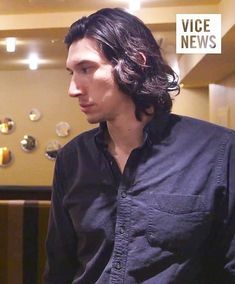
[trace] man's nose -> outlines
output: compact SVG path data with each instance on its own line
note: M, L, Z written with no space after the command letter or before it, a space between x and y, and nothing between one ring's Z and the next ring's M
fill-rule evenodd
M68 93L70 97L77 97L81 95L82 95L81 89L76 82L72 79L70 83Z

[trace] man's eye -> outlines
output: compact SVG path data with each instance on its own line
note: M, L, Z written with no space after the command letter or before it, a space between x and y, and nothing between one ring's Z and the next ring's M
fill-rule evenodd
M73 75L73 71L68 68L66 68L67 71L69 75Z
M81 70L82 73L87 74L90 68L91 67L82 67Z

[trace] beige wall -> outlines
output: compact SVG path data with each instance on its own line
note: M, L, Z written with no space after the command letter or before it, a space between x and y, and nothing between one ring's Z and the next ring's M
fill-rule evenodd
M210 121L230 128L235 129L235 73L232 74L222 81L217 83L218 84L210 84L209 89L210 97Z
M182 88L180 93L179 95L175 97L173 104L173 112L182 115L190 116L196 118L209 121L209 103L208 92L208 88Z
M54 162L47 159L44 155L45 147L50 140L56 139L63 145L73 137L86 129L91 128L86 121L84 116L80 112L77 100L68 97L67 92L67 88L69 80L69 76L65 70L57 70L15 71L0 72L0 117L9 116L16 122L15 132L7 135L0 134L0 147L8 146L14 154L14 162L9 166L4 168L0 168L0 185L51 185ZM34 151L30 153L24 152L20 146L20 142L25 134L34 136L38 141L38 148ZM67 121L71 126L71 134L67 137L58 137L55 131L55 125L61 121ZM31 122L27 116L31 108L38 108L42 113L42 117L40 121Z

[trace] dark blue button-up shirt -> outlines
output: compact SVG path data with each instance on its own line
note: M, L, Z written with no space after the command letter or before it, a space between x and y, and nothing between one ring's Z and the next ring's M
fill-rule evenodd
M144 142L142 146L133 150L129 157L122 175L116 162L107 150L104 137L106 130L105 124L96 129L83 133L64 146L57 156L55 171L51 213L47 241L48 262L45 274L46 283L101 284L132 284L136 283L153 284L177 283L182 284L224 284L235 283L235 136L234 131L194 119L171 114L163 118L153 120L144 128Z

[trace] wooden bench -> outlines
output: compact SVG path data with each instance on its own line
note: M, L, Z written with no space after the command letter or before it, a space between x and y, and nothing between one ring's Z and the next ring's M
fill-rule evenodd
M45 242L49 215L50 201L46 200L0 200L0 284L43 284L43 273L45 265Z

